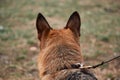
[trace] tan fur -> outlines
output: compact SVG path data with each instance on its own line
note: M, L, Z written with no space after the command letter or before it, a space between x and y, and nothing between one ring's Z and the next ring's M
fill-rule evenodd
M60 30L50 30L50 31L45 42L44 37L42 38L41 43L41 44L44 43L46 44L40 45L40 49L41 51L38 57L38 67L40 72L40 76L42 77L45 76L45 73L54 73L58 71L59 71L59 69L65 66L70 67L71 64L79 63L82 62L82 57L80 52L79 38L74 37L74 35L71 31L70 29L64 29ZM45 35L44 33L43 37ZM43 80L48 80L46 79L45 79Z

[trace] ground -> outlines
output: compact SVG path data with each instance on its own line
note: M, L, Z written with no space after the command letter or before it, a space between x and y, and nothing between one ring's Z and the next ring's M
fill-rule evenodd
M0 0L0 80L39 80L37 67L36 66L36 59L39 52L39 42L37 38L37 34L35 24L37 14L40 12L44 15L52 27L57 28L63 28L66 24L67 21L69 17L74 11L78 11L80 13L82 26L81 24L81 35L80 39L82 54L84 56L85 64L88 65L94 65L101 62L102 61L107 60L118 55L120 55L120 0L68 0ZM120 80L120 58L118 59L113 61L108 64L106 64L102 66L92 70L95 74L97 76L98 80Z

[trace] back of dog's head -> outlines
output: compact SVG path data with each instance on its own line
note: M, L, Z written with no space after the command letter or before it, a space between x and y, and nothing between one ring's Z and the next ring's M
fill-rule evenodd
M63 28L65 29L56 30L51 28L47 21L41 13L39 13L37 19L36 24L38 35L38 37L41 43L41 48L43 48L46 44L47 46L47 42L48 44L50 40L50 43L53 42L59 43L56 41L62 41L64 42L77 41L75 42L79 44L80 28L81 23L80 21L80 17L78 13L76 12L74 12L70 17L65 27Z

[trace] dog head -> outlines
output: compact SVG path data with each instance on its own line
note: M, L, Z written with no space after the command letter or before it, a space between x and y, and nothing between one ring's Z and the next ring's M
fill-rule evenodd
M36 26L38 34L38 39L39 39L41 43L40 45L40 49L44 48L45 46L50 45L50 44L55 42L58 43L60 41L64 43L64 42L73 41L73 42L78 44L79 45L80 30L81 22L80 17L78 13L79 12L74 12L70 17L66 25L63 29L57 30L54 29L50 27L50 26L44 16L40 13L38 14L36 22Z

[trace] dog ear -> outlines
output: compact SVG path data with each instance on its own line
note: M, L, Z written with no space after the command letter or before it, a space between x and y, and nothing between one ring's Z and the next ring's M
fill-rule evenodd
M76 36L80 36L80 30L81 22L80 18L79 13L75 11L70 17L65 28L65 29L70 28L70 29Z
M47 31L47 34L50 30L51 29L52 29L49 25L47 21L44 16L43 16L40 12L37 17L36 24L37 31L38 33L38 37L40 41L41 39L41 35L42 37L43 32Z

